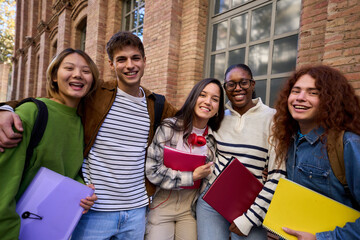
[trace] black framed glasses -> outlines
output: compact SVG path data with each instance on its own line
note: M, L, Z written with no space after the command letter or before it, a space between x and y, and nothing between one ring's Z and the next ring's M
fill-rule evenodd
M224 86L225 90L231 92L235 90L238 84L243 90L247 90L250 86L252 81L255 81L252 79L241 78L239 82L229 81L224 83Z

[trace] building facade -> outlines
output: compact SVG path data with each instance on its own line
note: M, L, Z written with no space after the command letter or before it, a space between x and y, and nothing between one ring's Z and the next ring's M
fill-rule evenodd
M205 77L215 77L223 81L225 68L234 63L247 63L253 71L256 84L256 92L267 105L273 105L278 91L282 84L295 68L308 64L327 64L342 71L360 96L360 0L354 0L25 0L17 0L15 48L11 85L8 99L17 99L30 96L45 96L45 71L53 56L67 47L83 49L90 55L97 65L104 80L115 78L110 69L105 49L106 43L114 33L120 30L129 30L143 39L147 60L142 85L154 91L165 95L177 107L181 106L194 84Z
M11 65L7 63L0 63L0 101L3 102L7 100L6 96L7 96L9 80L9 76L11 68Z

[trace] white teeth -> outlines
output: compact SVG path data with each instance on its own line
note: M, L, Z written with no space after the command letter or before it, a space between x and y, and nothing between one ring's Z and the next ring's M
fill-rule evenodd
M207 111L210 112L210 109L204 107L201 107L199 108Z
M82 87L84 85L80 83L70 83L70 85L77 86L78 87Z
M295 109L307 109L307 107L303 106L294 106Z
M129 76L133 75L136 75L136 72L129 72L131 73L126 73L126 75L131 75Z
M242 95L236 95L234 98L238 100L241 100L246 96Z

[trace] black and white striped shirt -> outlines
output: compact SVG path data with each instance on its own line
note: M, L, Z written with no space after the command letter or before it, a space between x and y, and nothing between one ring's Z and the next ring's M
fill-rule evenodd
M148 199L145 186L144 169L146 148L150 125L150 121L145 97L139 98L129 95L118 88L116 98L99 131L87 158L84 161L82 169L84 176L85 182L94 184L95 188L95 193L98 198L91 210L100 211L113 211L128 210L146 206L148 203Z

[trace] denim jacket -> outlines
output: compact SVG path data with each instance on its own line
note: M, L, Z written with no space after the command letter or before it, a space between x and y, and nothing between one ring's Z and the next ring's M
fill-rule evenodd
M287 177L291 180L351 207L352 207L350 199L346 195L343 187L334 174L331 168L326 149L326 138L321 139L321 135L325 132L323 128L314 129L303 137L294 136L294 140L288 152L286 167L287 167ZM351 193L358 203L360 203L360 136L350 132L345 132L343 140L344 144L344 155L346 179ZM360 218L353 222L349 222L342 228L338 227L333 231L322 232L316 234L316 239L320 240L325 239L360 239Z

